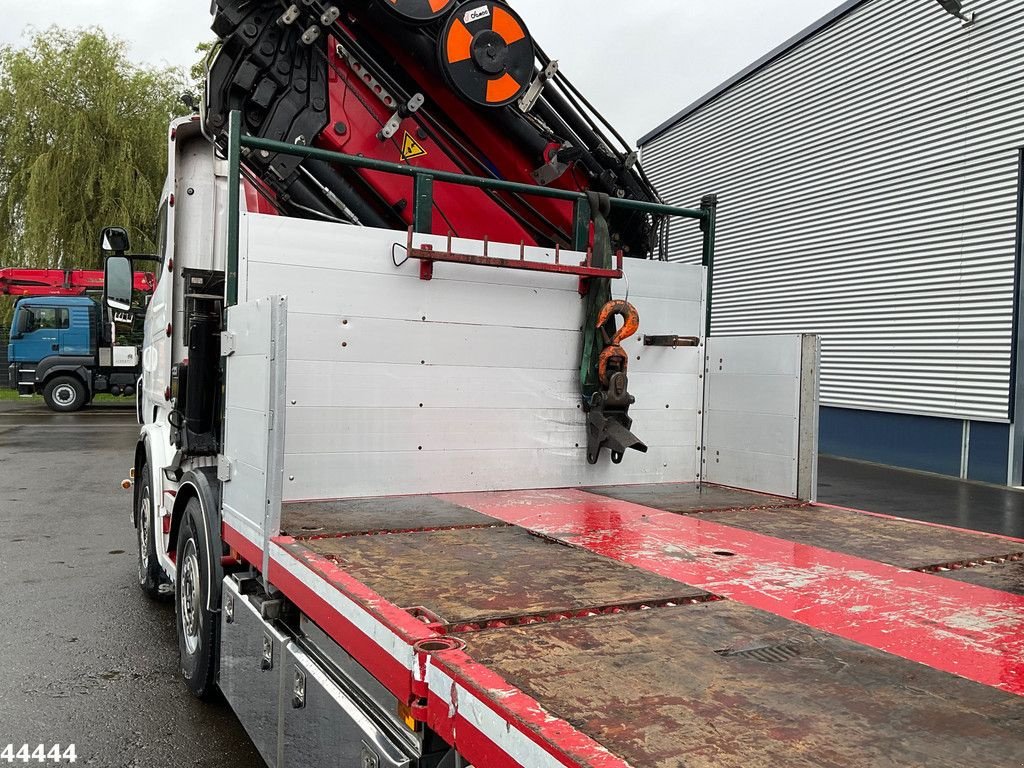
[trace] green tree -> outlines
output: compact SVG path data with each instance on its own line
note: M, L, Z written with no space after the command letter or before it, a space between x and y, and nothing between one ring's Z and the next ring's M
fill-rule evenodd
M73 30L52 28L34 34L24 47L0 47L0 266L28 266L69 268L98 266L98 236L102 226L116 224L128 227L136 252L152 249L153 220L165 175L169 118L184 111L178 99L187 84L185 73L174 69L158 69L134 65L126 56L126 44L96 28Z
M200 94L205 90L206 74L206 67L207 61L212 55L219 44L217 40L201 42L197 45L195 51L197 56L199 57L190 69L190 77L195 94Z

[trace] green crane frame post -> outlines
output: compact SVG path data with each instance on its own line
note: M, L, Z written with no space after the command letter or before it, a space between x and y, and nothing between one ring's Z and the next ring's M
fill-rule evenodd
M231 111L229 118L228 145L227 149L228 173L227 306L237 304L239 245L241 163L242 148L320 160L343 166L389 173L413 178L413 226L417 232L429 234L431 229L434 183L445 183L570 201L574 203L574 248L580 251L587 251L592 211L586 194L496 179L477 177L411 166L244 135L242 131L241 112ZM690 209L627 199L611 198L611 207L645 213L699 221L703 237L702 262L708 271L706 299L707 312L705 334L710 337L712 288L714 271L717 198L708 196L702 199L700 209Z

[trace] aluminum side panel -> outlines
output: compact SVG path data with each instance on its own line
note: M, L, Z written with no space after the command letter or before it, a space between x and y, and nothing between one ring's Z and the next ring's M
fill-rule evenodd
M280 524L283 448L285 430L284 383L287 342L286 332L287 304L285 299L275 296L241 304L228 309L225 369L225 433L220 475L223 481L223 520L248 535L259 533L252 541L266 552L269 537L277 534ZM264 561L263 572L268 572Z
M643 346L642 335L700 336L703 313L703 270L699 267L627 260L627 279L615 282L615 293L637 305L641 318L641 332L624 345L630 356L631 390L636 397L634 432L652 446L648 455L633 453L621 467L606 459L596 468L586 464L585 416L580 405L578 376L583 310L576 277L437 263L432 281L419 280L419 262L404 260L405 233L251 215L246 216L247 247L242 253L240 301L287 293L290 302L287 401L290 425L284 446L284 500L603 484L617 482L664 482L694 480L700 391L700 350ZM487 244L489 255L519 258L519 246ZM456 240L451 248L463 253L483 253L484 243ZM527 259L554 261L554 251L528 247ZM445 238L416 235L436 248L448 247ZM585 255L562 252L560 262L582 261Z
M812 481L816 473L817 340L813 337L793 336L717 337L708 340L704 418L703 479L708 482L797 498L810 498L813 494Z

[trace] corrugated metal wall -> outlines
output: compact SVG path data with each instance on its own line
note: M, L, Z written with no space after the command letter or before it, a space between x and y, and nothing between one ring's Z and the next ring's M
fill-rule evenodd
M822 403L827 405L987 420L1007 420L1010 379L1019 149L1024 143L1024 2L1020 0L975 0L964 5L978 14L975 26L964 28L932 0L875 0L865 3L704 106L643 148L644 165L668 203L694 205L709 191L720 194L719 244L714 302L715 333L817 332L823 336ZM681 229L672 233L671 256L688 261L700 259L699 240Z

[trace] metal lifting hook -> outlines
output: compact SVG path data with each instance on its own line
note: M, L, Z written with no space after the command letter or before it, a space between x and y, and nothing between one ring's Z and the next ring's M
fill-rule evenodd
M628 354L622 346L622 343L636 334L640 326L639 313L633 305L623 300L614 300L605 305L600 312L596 324L604 333L607 345L599 357L598 372L601 383L607 388L610 383L610 371L626 373L628 366ZM610 339L604 327L615 315L623 318L623 324Z
M599 311L596 327L603 335L606 345L598 360L598 372L601 389L591 397L587 414L587 430L588 442L587 459L590 464L597 464L603 449L609 449L613 463L618 464L622 462L627 451L632 449L646 454L648 447L631 432L632 420L628 414L630 406L635 403L635 398L628 392L628 355L621 344L638 332L640 324L639 314L634 306L624 300L610 301ZM623 319L623 323L613 334L609 334L606 327L617 315Z

